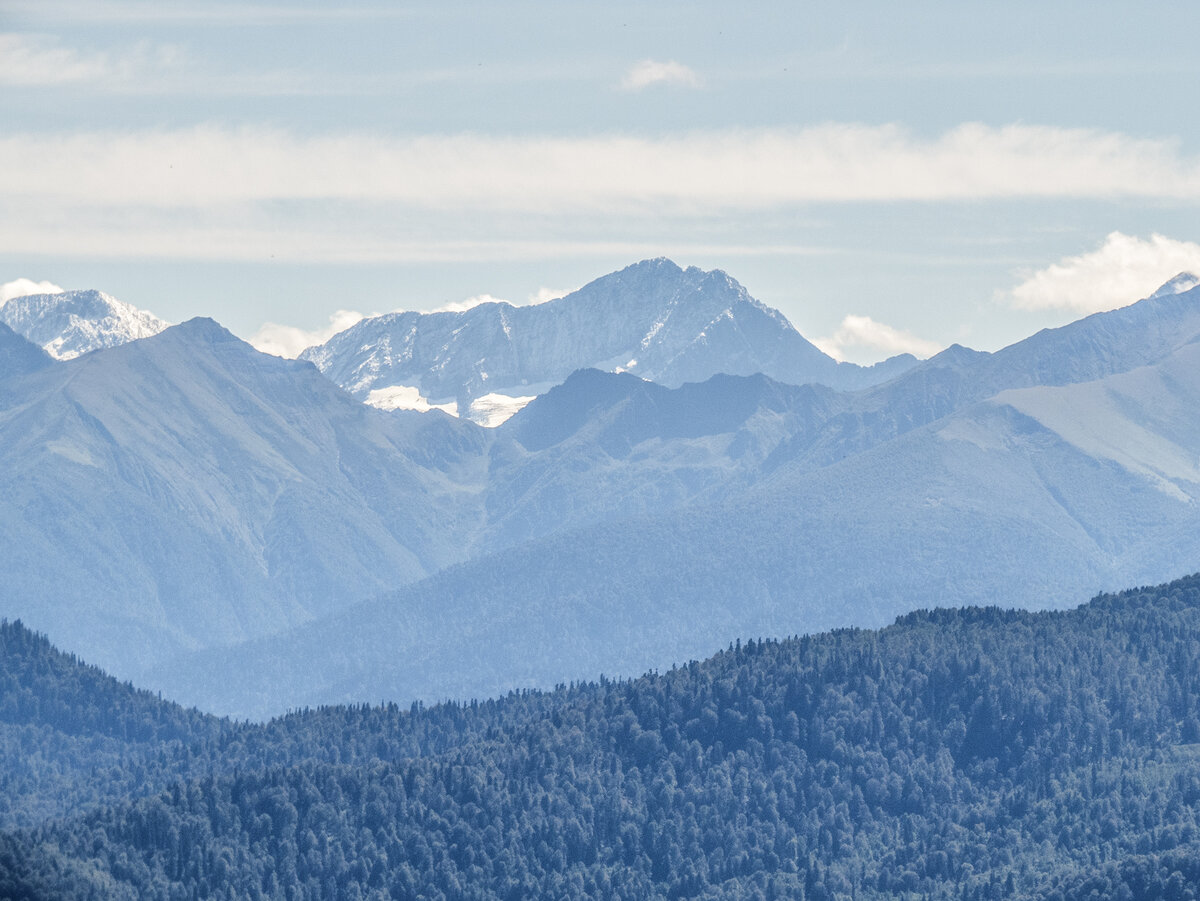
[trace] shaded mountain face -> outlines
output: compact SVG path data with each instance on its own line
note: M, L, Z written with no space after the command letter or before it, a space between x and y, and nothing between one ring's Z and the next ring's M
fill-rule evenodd
M523 541L598 522L616 523L623 517L658 514L695 501L713 502L756 484L769 472L767 464L792 434L808 432L843 406L844 396L818 385L794 386L777 383L764 376L714 376L707 381L670 389L629 375L583 370L540 397L497 430L487 493L487 530L476 547L480 552L511 547Z
M438 569L455 559L444 550L461 542L471 505L462 501L457 459L478 466L482 456L472 437L478 428L444 417L381 413L354 401L308 364L261 355L209 320L194 320L153 337L51 366L6 384L0 398L0 540L5 549L6 615L16 615L118 672L178 649L234 641L278 630Z
M799 387L781 384L763 375L743 376L716 375L702 383L688 383L675 390L626 374L611 374L593 370L581 370L571 375L564 384L539 397L502 429L502 434L514 437L526 450L539 451L572 440L594 441L606 446L614 456L652 439L666 441L734 433L760 414L782 414L805 400L818 397L832 401L837 392L818 386Z
M455 404L459 415L469 415L473 404L488 395L527 397L541 394L580 368L628 372L667 386L703 381L717 373L744 375L761 373L788 384L818 383L855 389L894 377L917 362L907 354L869 368L837 363L802 337L781 314L753 299L740 284L721 271L684 270L665 259L645 261L599 279L565 297L539 305L515 307L506 303L485 303L465 312L388 314L363 321L300 355L357 397L383 403L395 395L387 389L411 388L427 402Z
M14 298L0 306L0 321L42 348L57 359L71 359L94 350L115 346L157 334L169 325L163 320L96 290L82 290L51 294L31 295Z
M53 364L53 359L41 348L16 333L5 324L0 323L0 381L9 378L28 374Z

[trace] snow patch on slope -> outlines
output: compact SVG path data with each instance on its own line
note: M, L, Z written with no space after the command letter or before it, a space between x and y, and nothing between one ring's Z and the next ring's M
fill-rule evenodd
M364 402L383 410L411 410L425 413L436 408L454 416L458 416L457 403L453 401L441 404L435 404L421 396L419 389L413 386L397 385L371 390Z
M498 393L489 393L472 401L467 417L481 426L492 428L498 427L535 399L536 395L524 396L511 396Z
M367 404L383 410L407 410L421 412L440 410L452 416L461 416L487 428L494 428L504 423L534 399L537 395L513 396L493 392L474 399L464 413L460 413L457 401L435 403L422 396L416 386L396 385L371 390L365 400Z

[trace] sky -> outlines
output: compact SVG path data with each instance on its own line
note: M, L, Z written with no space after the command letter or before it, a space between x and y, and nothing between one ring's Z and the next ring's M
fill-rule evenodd
M641 259L667 255L681 265L723 269L837 357L866 363L906 350L924 357L953 342L991 351L1047 327L1137 300L1183 269L1200 270L1200 124L1194 114L1200 5L1188 3L942 3L491 2L281 3L139 0L0 0L0 300L30 284L99 289L173 322L208 315L267 350L290 354L369 313L463 307L486 297L526 304L561 294Z

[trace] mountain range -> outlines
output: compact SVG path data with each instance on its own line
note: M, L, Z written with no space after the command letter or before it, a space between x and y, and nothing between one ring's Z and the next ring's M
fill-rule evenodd
M1199 560L1200 431L1186 412L1200 402L1200 345L1192 342L1160 364L1074 386L1010 390L822 468L782 467L747 489L727 492L725 499L553 533L463 564L325 620L243 646L199 652L152 673L148 683L203 707L260 715L286 706L383 697L482 697L530 684L546 685L596 672L626 673L690 658L737 635L788 635L848 625L876 626L915 606L974 604L1044 607L1066 587L1150 582Z
M11 552L0 573L9 590L5 610L120 675L208 709L260 716L298 705L362 699L468 697L606 673L634 673L707 653L737 636L793 634L846 625L877 626L907 610L936 603L1010 603L1034 608L1117 585L1155 582L1194 568L1199 551L1200 433L1189 413L1200 399L1200 291L1185 277L1137 304L1034 336L991 355L955 346L925 362L901 361L888 381L850 391L738 371L750 358L733 356L725 374L707 348L715 296L734 313L728 322L778 322L728 277L650 260L598 281L530 316L559 316L581 334L649 297L668 298L675 337L654 343L643 373L576 370L494 429L442 413L375 409L340 389L309 363L261 355L209 320L195 320L143 339L58 363L11 332L0 332L0 535ZM436 345L447 370L485 359L462 319L456 353ZM514 337L525 374L559 371ZM402 383L433 402L448 396L415 379ZM482 378L451 395L479 399ZM444 313L409 324L423 335ZM694 365L703 379L674 384Z
M819 383L843 389L861 388L890 379L918 362L910 355L901 355L867 368L834 360L801 336L783 315L752 298L743 286L723 272L679 267L667 259L646 260L598 279L564 297L544 303L518 307L502 302L484 303L462 312L396 313L366 319L301 354L354 396L385 407L433 404L491 426L581 368L626 372L669 387L702 381L715 374L749 375L759 373L789 384Z

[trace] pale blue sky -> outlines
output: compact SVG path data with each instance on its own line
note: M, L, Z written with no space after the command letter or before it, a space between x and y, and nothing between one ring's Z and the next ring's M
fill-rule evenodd
M428 309L486 294L518 302L571 288L644 257L667 255L684 265L723 268L826 347L863 362L906 347L929 350L956 341L991 350L1043 327L1142 296L1180 268L1200 268L1200 138L1194 112L1200 10L1193 4L750 3L396 3L329 8L325 3L0 2L0 284L20 277L103 290L174 321L209 314L247 338L268 321L318 331L336 310Z

